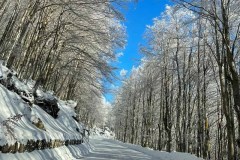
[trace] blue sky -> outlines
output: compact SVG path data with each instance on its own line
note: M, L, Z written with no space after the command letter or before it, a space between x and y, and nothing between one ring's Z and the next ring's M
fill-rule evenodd
M123 12L125 16L126 20L124 23L127 29L127 44L125 49L121 51L123 54L123 56L119 57L118 61L113 64L118 68L115 72L115 73L119 78L120 76L120 71L124 69L128 71L126 76L129 76L131 70L133 66L137 67L142 56L139 52L139 48L140 44L144 44L143 34L144 34L147 25L152 25L153 23L153 18L160 16L161 12L165 10L166 3L170 5L172 3L168 0L139 0L138 3L129 3L128 5L128 9ZM113 84L109 84L108 88L112 88L121 86L121 81L119 80L114 80ZM106 93L105 97L107 101L112 102L114 98L112 93Z

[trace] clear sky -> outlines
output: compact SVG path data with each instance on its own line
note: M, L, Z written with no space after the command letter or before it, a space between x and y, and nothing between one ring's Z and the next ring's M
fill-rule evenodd
M133 66L137 67L142 56L139 52L139 48L140 44L144 44L143 34L144 34L147 25L152 25L153 23L153 18L160 16L161 12L163 12L165 9L166 4L171 5L171 4L170 0L138 0L138 3L129 3L128 8L128 9L124 11L124 13L126 20L124 23L127 29L127 43L126 48L122 51L123 55L123 56L119 57L118 62L114 63L114 65L118 68L115 72L115 73L118 77L122 77L120 75L121 70L122 70L122 75L125 69L127 71L127 75L128 77ZM121 80L114 80L113 85L112 83L110 87L107 88L113 88L121 86ZM107 101L112 102L114 97L112 93L106 93L105 97Z

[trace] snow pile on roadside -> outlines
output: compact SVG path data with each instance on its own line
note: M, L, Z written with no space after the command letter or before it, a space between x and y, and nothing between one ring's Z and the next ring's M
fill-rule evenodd
M37 90L38 100L44 99L55 100L58 108L57 117L55 118L49 114L48 114L39 106L33 103L34 98L32 94L33 87L34 81L28 81L24 83L19 80L15 72L10 70L4 66L0 62L0 107L1 105L0 114L0 146L7 144L12 145L16 142L26 144L28 140L41 140L45 139L47 141L58 139L59 140L82 139L81 131L82 134L83 130L83 126L74 120L73 116L77 116L74 110L77 104L73 101L62 101L58 99L54 96L52 92L43 92L41 89ZM47 106L43 105L48 111L53 109L52 105Z
M60 109L58 118L54 119L51 115L48 114L37 105L29 106L29 104L23 101L19 95L6 89L6 88L0 85L0 104L1 108L0 117L0 124L1 128L0 135L0 145L7 144L5 143L13 144L17 141L23 144L26 144L27 140L31 139L34 140L40 140L45 139L48 141L51 139L58 139L62 140L71 139L81 139L81 134L76 130L82 130L82 126L78 123L72 118L73 110L62 101L59 101L58 105ZM14 120L6 125L2 125L8 118L16 115L23 115L18 121ZM44 129L40 129L36 127L33 123L39 123L40 120L42 125L44 125Z
M92 128L94 129L90 129L90 138L99 137L110 139L114 139L115 135L108 127L104 127L104 129L99 128L97 127Z

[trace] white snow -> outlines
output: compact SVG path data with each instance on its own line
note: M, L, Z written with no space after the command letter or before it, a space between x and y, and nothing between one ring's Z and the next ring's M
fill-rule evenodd
M120 76L122 77L126 76L128 71L124 69L123 68L120 72Z
M76 107L77 103L73 101L62 101L58 99L54 96L53 92L48 91L44 92L41 88L37 90L38 99L57 100L59 110L57 119L55 119L38 106L36 105L30 105L21 98L27 99L33 102L32 90L35 82L26 79L24 83L18 79L15 72L10 70L2 64L2 61L0 61L0 77L2 81L7 81L7 76L10 72L12 76L9 83L13 84L15 88L19 92L20 95L12 91L10 91L2 85L0 83L0 104L1 108L0 117L0 145L9 144L13 144L16 142L20 142L26 144L28 140L42 140L44 139L48 141L57 139L61 140L78 139L82 139L82 135L78 132L83 130L82 125L75 121L72 116L76 116L74 109ZM33 123L37 123L41 120L45 129L40 129L36 127ZM23 116L17 120L11 118L17 115Z
M93 151L89 153L91 154L86 155L84 159L89 160L99 160L103 159L120 160L204 160L201 158L199 158L194 155L187 153L172 152L170 153L163 151L156 151L149 148L144 148L138 145L135 145L114 140L114 133L110 131L110 129L106 127L102 129L96 127L93 129L91 129L90 143L92 146Z
M58 139L62 140L73 139L81 139L82 137L78 131L83 132L83 125L75 121L71 116L76 116L74 109L77 104L73 101L61 101L54 96L52 92L43 92L41 89L36 92L41 98L57 99L59 109L58 118L55 119L44 111L39 106L35 105L31 106L20 97L17 93L10 91L0 84L0 105L1 109L0 116L0 145L9 144L13 144L17 141L26 144L28 139L37 140L43 140L50 141L50 139ZM139 146L120 142L112 139L114 138L114 133L109 128L105 127L104 129L95 128L90 130L91 134L90 145L86 142L80 145L63 146L55 149L36 150L32 152L18 153L14 154L10 153L6 154L0 154L0 160L13 160L17 159L20 160L24 159L26 160L30 159L37 160L71 160L76 159L97 160L106 159L147 160L202 160L196 156L186 153L179 153L175 152L171 153L156 151ZM14 73L12 82L19 91L24 91L27 96L31 97L31 94L33 83L23 83L17 79ZM0 63L0 79L5 80L8 72L12 72L5 67ZM33 123L38 123L40 119L44 125L44 130L36 127ZM10 119L17 115L21 116L17 119Z
M75 116L74 108L77 104L75 102L71 101L66 102L58 100L58 104L60 111L57 119L55 119L44 111L39 106L35 105L29 106L29 104L22 100L22 99L17 93L7 90L4 86L0 85L0 104L1 108L0 117L0 128L1 126L0 135L0 145L9 144L13 144L17 141L26 144L27 140L31 139L36 140L40 140L45 139L48 141L51 139L58 139L62 140L73 139L81 139L82 137L80 133L76 130L82 131L82 126L73 119L72 116ZM9 133L6 126L3 125L3 122L9 118L18 114L23 115L20 120L16 121L13 123L8 123L9 126L12 127L12 134ZM45 130L38 129L32 122L36 123L39 119L43 122ZM43 96L47 96L51 99L50 93L45 93L41 91ZM22 88L26 87L25 83L20 83Z
M115 140L102 138L100 137L94 137L96 138L89 140L92 145L92 149L93 149L91 153L85 156L84 160L99 160L103 159L120 160L203 160L202 158L198 158L194 155L193 155L186 153L173 152L171 153L160 151L156 151L136 145L129 144L120 142Z
M94 139L97 138L103 138L110 139L114 139L115 135L108 127L106 127L103 129L97 128L99 127L95 127L92 129L90 129L90 138Z
M175 152L169 153L160 151L156 151L136 145L129 144L120 142L112 139L107 139L100 136L96 136L90 140L90 146L87 142L80 145L70 146L65 146L53 149L37 150L29 153L27 152L23 153L9 154L0 154L0 160L23 160L21 159L29 160L27 159L36 160L74 160L78 159L89 160L105 160L109 159L114 160L204 160L193 155L186 153L181 153Z

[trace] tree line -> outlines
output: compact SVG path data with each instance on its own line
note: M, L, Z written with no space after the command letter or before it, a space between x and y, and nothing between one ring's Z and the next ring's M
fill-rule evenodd
M77 1L73 0L0 0L0 59L4 60L5 65L18 73L18 77L26 82L33 79L36 82L34 86L33 94L36 94L37 89L40 87L45 90L53 91L55 95L64 100L73 99L79 103L76 109L78 114L77 119L88 125L93 125L100 121L94 117L99 117L100 111L97 106L102 103L103 85L104 81L110 81L113 77L112 71L114 68L109 64L116 59L115 50L121 48L125 45L125 29L121 22L124 18L118 10L125 1L117 0L112 1L108 0L81 0Z
M225 159L234 160L238 159L240 155L239 149L240 145L240 110L239 78L240 20L239 0L214 0L210 1L206 0L175 0L175 5L171 6L166 6L166 10L159 17L155 18L152 26L147 26L146 32L144 36L148 43L147 45L141 46L141 51L144 55L139 66L132 69L131 76L123 81L123 86L117 91L114 105L113 114L115 115L114 128L117 139L146 147L150 147L157 150L176 151L193 153L200 157L207 159L212 159L221 160Z

